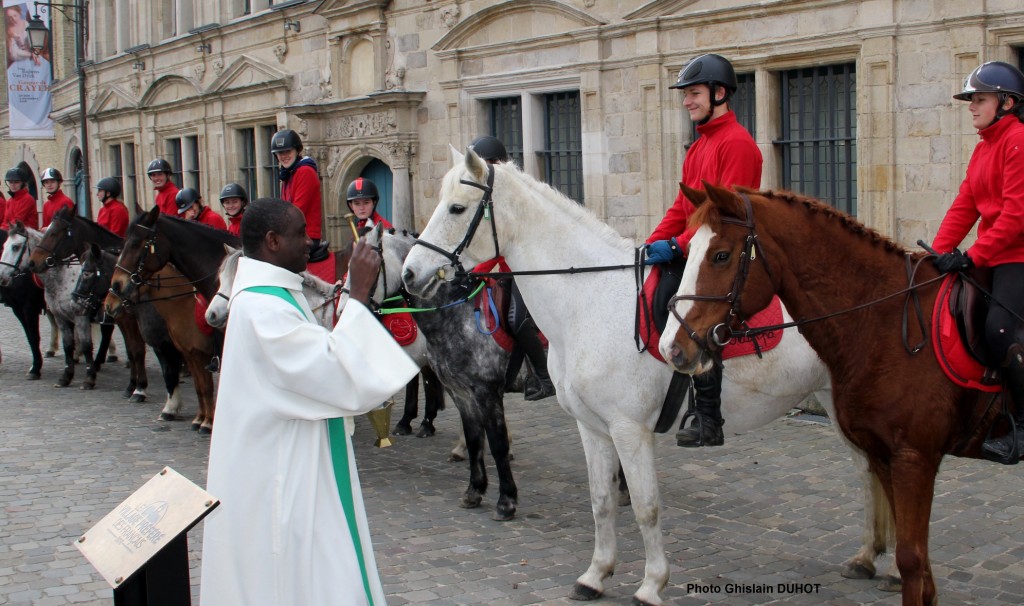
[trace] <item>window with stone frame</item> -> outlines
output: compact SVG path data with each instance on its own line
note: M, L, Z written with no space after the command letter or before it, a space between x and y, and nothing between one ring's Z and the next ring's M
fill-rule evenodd
M239 155L240 159L239 169L240 177L239 182L249 195L251 200L258 197L257 178L257 160L255 128L237 129Z
M165 140L165 159L170 163L172 171L171 175L171 179L179 189L183 188L182 169L182 138L170 138Z
M819 199L851 215L856 215L857 208L856 73L855 63L851 63L787 70L780 73L781 122L780 137L772 142L781 155L782 187Z
M510 158L518 167L523 168L523 135L522 104L519 96L490 99L489 106L489 134L503 143Z
M755 103L756 99L755 78L755 73L737 74L737 89L729 99L729 108L735 113L737 120L752 136L756 138L756 118ZM690 121L688 111L683 107L684 124L689 122L691 126L691 141L695 141L699 136L695 123Z

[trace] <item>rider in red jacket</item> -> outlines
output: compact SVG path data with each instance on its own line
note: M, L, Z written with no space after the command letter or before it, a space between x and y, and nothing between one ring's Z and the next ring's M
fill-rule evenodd
M121 193L121 186L117 179L109 176L100 180L96 185L97 193L97 198L103 206L98 213L96 221L99 225L124 238L129 224L129 214L126 206L118 198Z
M358 230L370 225L382 224L385 229L393 229L392 224L375 210L379 199L379 195L376 185L370 180L359 176L348 186L346 199L348 207L356 217L356 226Z
M314 160L307 156L301 156L303 145L299 136L294 130L284 129L274 134L271 141L271 150L279 162L279 177L282 182L281 197L298 207L305 217L307 234L313 242L311 251L319 249L322 229L321 189L317 166Z
M737 90L737 79L731 63L720 55L706 54L693 59L680 71L677 82L669 88L683 89L684 105L700 136L687 151L682 169L682 182L692 188L703 189L703 182L729 187L741 186L756 188L760 186L762 159L760 151L750 134L737 122L735 115L728 107L729 98ZM693 379L696 414L690 428L681 428L676 435L678 445L686 447L722 445L724 441L721 401L722 367L721 360L716 360L712 370ZM674 203L647 241L647 264L669 263L683 258L692 233L687 230L687 221L696 209L680 190ZM663 281L669 273L662 272Z
M5 178L8 188L10 197L7 201L1 228L8 229L16 221L20 221L27 227L38 230L39 218L35 199L31 195L28 189L29 177L26 170L18 166L8 170Z
M53 216L60 210L65 207L74 208L74 201L65 194L61 188L63 180L61 173L56 168L46 168L41 175L41 183L48 196L47 200L43 203L42 218L42 225L41 229L45 230L52 221Z
M1024 453L1024 345L1016 339L1022 326L1017 318L1024 316L1024 123L1024 74L1011 64L996 61L982 64L968 76L962 92L953 98L968 101L973 124L981 138L973 153L959 192L944 218L932 246L940 255L934 262L941 272L962 271L974 265L992 268L992 299L985 324L986 344L994 359L1002 364L1002 375L1007 392L1014 403L1016 429L1005 436L984 442L981 452L985 458L1007 464L1016 464ZM964 253L956 249L980 219L977 241Z
M176 198L177 217L198 222L208 226L227 231L228 227L223 218L208 207L203 205L201 195L193 188L187 187L179 191Z
M240 231L241 221L248 203L248 196L246 190L236 183L229 183L221 190L220 197L220 202L225 214L228 218L228 231L235 236L240 237Z
M166 160L159 158L150 162L147 169L147 174L154 186L156 192L155 205L160 208L161 212L175 217L178 211L175 201L179 189L172 179L172 167Z

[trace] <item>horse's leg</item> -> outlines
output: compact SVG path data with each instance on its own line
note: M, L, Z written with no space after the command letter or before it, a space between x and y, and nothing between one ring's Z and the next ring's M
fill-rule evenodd
M180 379L180 372L183 360L182 354L169 342L165 342L158 348L154 348L160 367L167 395L167 399L159 417L160 421L174 421L181 410L183 404L181 396Z
M858 451L852 451L861 482L864 513L864 525L861 536L862 541L860 550L849 560L843 564L842 576L851 579L873 579L876 574L875 560L887 550L893 537L892 525L891 506L876 474L869 469L863 455Z
M409 435L412 433L411 422L418 414L418 396L419 376L417 375L407 384L405 394L405 404L402 418L397 422L392 431L392 435Z
M88 318L77 316L74 319L74 331L79 348L78 352L82 354L84 359L87 375L94 362L94 353L92 335L92 325Z
M587 571L577 579L569 597L574 600L594 600L604 594L604 580L613 574L617 556L615 529L617 512L616 490L613 479L616 472L617 460L614 446L609 436L599 434L580 422L576 422L584 449L588 472L589 487L595 526L595 545L591 563Z
M112 342L112 337L114 326L113 324L99 324L100 338L99 346L95 356L90 362L86 369L86 378L81 387L84 390L91 390L95 388L97 377L103 363L109 346Z
M30 303L27 299L23 304L12 306L12 310L22 327L32 354L32 364L27 374L28 380L39 380L41 377L42 355L40 348L40 335L38 309L33 311Z
M55 357L58 348L59 334L58 324L53 315L47 308L44 312L49 322L51 331L50 334L50 339L49 346L46 352L46 357Z
M620 462L615 479L617 483L619 492L618 497L618 502L619 506L631 506L631 499L627 481L622 467Z
M617 422L611 426L611 436L619 460L611 463L619 462L629 486L631 503L636 521L640 529L644 544L646 561L644 579L639 589L634 595L634 603L655 605L661 604L660 591L668 584L669 568L664 549L660 520L660 495L654 461L654 434L639 422Z
M935 479L939 462L930 460L916 451L904 450L896 453L890 464L891 473L890 486L887 491L893 503L897 533L895 555L903 584L902 601L903 606L937 606L936 590L930 566L928 551L928 534Z
M481 395L481 399L487 398L486 417L486 432L490 450L494 460L499 482L499 496L493 519L497 521L507 521L513 519L517 510L518 492L511 469L509 437L504 415L502 398L504 381L498 384L494 384L489 393Z
M122 314L117 324L125 343L131 375L129 386L122 395L132 402L144 402L146 398L146 391L148 387L148 378L145 365L146 346L137 319L131 314Z
M488 482L484 462L484 448L483 439L485 434L483 416L476 402L460 402L457 397L456 404L460 413L468 454L467 456L470 468L470 482L460 502L460 508L474 508L479 506L486 491Z
M199 402L199 411L201 418L199 434L210 435L213 430L215 411L216 397L212 372L208 369L214 356L218 355L218 350L215 344L214 337L198 333L197 337L201 339L200 344L193 357L197 357L200 364L199 369L193 369L193 380Z
M444 389L436 375L429 366L424 366L421 370L421 376L423 381L425 406L424 417L417 435L419 437L431 437L435 435L436 429L434 425L434 421L439 411L444 409Z
M63 319L59 322L65 361L65 366L61 376L54 387L67 387L74 377L75 339L75 331L73 323Z

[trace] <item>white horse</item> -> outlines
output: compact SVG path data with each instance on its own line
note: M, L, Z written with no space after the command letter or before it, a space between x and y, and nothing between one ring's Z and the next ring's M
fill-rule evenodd
M647 354L637 354L633 338L636 289L632 270L568 274L517 276L518 287L537 324L549 341L549 372L556 385L559 403L577 422L587 462L595 531L595 546L590 568L577 580L570 597L583 600L599 598L616 562L614 473L620 459L631 491L632 504L645 546L646 563L644 579L633 600L642 604L662 604L660 593L668 581L668 568L660 525L660 499L655 470L653 431L673 370ZM513 270L525 271L633 264L636 247L584 208L508 163L488 167L471 149L463 156L453 149L454 164L442 181L439 203L420 239L426 246L416 246L406 259L403 276L408 291L429 298L460 265L472 267L500 252ZM830 409L829 378L821 362L798 332L786 329L779 345L759 359L755 355L731 359L725 368L722 396L725 429L731 434L747 431L782 416L811 393L821 394L820 400ZM465 242L474 221L479 229ZM489 192L493 208L483 209ZM493 186L488 188L489 170L493 170Z

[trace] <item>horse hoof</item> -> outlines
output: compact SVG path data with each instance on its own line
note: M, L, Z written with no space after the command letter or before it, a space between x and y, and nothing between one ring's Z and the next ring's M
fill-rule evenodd
M422 425L416 435L418 438L431 437L435 435L436 431L434 427Z
M392 431L392 435L399 436L406 436L411 434L412 430L410 425L400 423L396 425Z
M190 429L193 431L197 431L200 429L201 425L202 424L194 422L190 425Z
M41 373L37 372L31 372L31 371L26 376L27 380L33 381L36 380L40 380L41 378Z
M133 394L127 399L131 403L144 403L146 400L146 396L139 394Z
M122 393L122 398L127 398L125 399L131 398L134 392L134 389L128 388L126 388Z
M454 453L450 453L447 461L450 462L456 463L460 462L464 462L466 459L463 457Z
M645 601L638 598L634 596L631 601L631 606L657 606L657 604L650 602Z
M499 505L492 516L492 520L500 522L510 521L515 518L516 510L515 505L503 506Z
M55 357L56 353L55 351L47 351L46 353L45 351L44 357L48 358L52 358Z
M168 422L176 420L175 415L170 413L164 413L162 412L158 418L159 422L160 421Z
M92 390L96 387L94 383L83 383L80 389L83 390Z
M459 504L461 508L467 509L471 509L479 507L482 501L482 496L473 496L465 495L461 500Z
M212 428L210 427L204 426L200 426L198 430L198 435L208 436L212 434Z
M858 562L859 563L850 563L846 564L841 572L841 576L848 579L858 579L865 580L874 578L876 572L874 568Z
M601 591L588 587L578 582L575 583L572 591L569 596L569 599L579 601L591 601L597 599L603 595Z
M877 587L880 591L897 593L902 591L902 581L900 578L890 575L886 575L880 578L880 582Z
M114 355L108 355L106 359L107 364L108 363L113 363L118 361L118 356Z
M65 388L69 386L70 384L70 379L66 380L65 379L61 379L56 384L55 382L54 387L59 388Z

